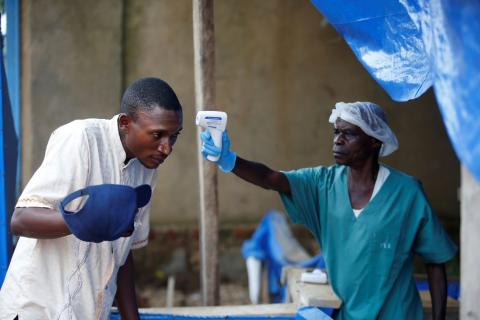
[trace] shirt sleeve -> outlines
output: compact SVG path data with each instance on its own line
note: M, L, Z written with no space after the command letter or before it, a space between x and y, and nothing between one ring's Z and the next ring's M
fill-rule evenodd
M42 163L27 184L17 202L16 207L39 207L43 208L56 209L63 198L72 192L85 187L88 181L89 155L88 137L82 127L69 124L59 128L53 132L48 142L44 159Z
M457 251L457 246L452 242L438 218L432 209L420 185L420 190L417 202L418 210L421 218L419 229L416 236L414 244L414 251L424 259L426 263L443 263L452 259L455 255Z
M284 173L289 181L291 193L290 195L280 193L281 199L288 214L294 223L302 224L306 226L315 233L320 230L314 230L320 227L319 197L318 188L322 180L322 174L323 170L322 166L317 168L306 168L285 172Z

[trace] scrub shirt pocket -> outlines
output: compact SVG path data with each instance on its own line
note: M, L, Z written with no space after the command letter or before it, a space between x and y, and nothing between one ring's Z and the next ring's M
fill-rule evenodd
M370 250L372 266L374 274L379 277L388 277L396 267L396 259L395 259L399 238L398 234L396 234L389 232L380 231L372 234L370 241Z

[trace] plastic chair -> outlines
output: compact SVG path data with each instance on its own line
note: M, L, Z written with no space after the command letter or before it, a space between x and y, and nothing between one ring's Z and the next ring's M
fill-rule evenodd
M247 240L243 243L242 250L243 257L246 259L249 287L249 293L250 299L253 304L258 304L260 299L261 281L262 268L266 267L268 276L268 289L269 295L273 302L285 302L286 292L285 287L280 284L282 268L286 266L312 267L317 268L325 268L325 263L321 254L311 257L294 237L284 215L276 211L272 210L265 215L256 229L251 239Z

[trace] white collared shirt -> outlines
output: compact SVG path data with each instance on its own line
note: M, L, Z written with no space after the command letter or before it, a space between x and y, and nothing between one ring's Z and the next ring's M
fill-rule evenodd
M19 319L67 319L71 320L108 319L110 310L116 291L116 278L119 267L123 265L131 249L145 246L148 240L150 204L138 211L135 223L135 230L132 236L110 242L92 243L82 241L71 235L61 238L44 240L20 237L11 261L0 295L0 320L12 320L18 313ZM70 193L87 186L107 183L128 185L134 187L145 183L153 186L157 170L145 168L136 158L124 165L126 155L119 136L117 123L118 115L109 120L97 119L76 120L59 128L52 133L48 143L44 160L25 188L15 207L39 207L57 209L61 200Z

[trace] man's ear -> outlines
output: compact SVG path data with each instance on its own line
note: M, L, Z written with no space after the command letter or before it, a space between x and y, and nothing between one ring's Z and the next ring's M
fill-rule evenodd
M123 113L122 113L119 115L118 122L119 129L122 133L127 134L129 131L132 120L127 114Z

